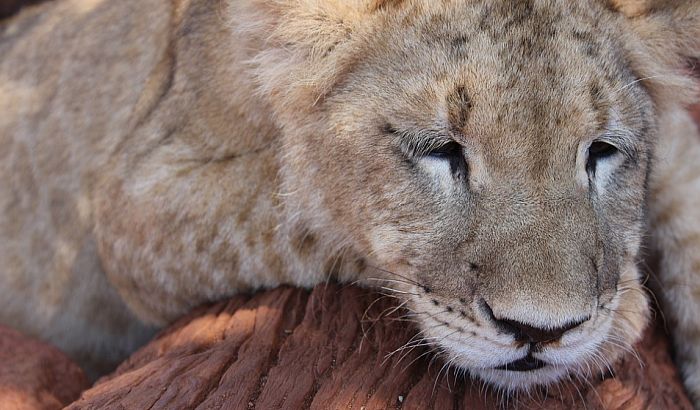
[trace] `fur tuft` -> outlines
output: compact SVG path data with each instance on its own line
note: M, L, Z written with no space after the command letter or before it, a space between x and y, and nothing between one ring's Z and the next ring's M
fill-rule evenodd
M670 1L666 0L610 0L610 6L621 13L627 20L626 24L632 26L627 41L630 52L630 58L636 66L639 77L648 80L649 87L656 98L663 106L678 104L688 105L697 101L700 96L693 78L693 68L700 56L700 2L693 0Z

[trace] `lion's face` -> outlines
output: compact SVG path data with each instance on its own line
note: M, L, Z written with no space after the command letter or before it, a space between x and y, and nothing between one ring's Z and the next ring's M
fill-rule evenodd
M321 103L330 120L326 134L313 136L307 156L317 168L314 186L337 221L345 227L370 264L391 273L370 270L366 282L390 288L405 298L428 343L444 351L449 361L497 384L513 388L554 380L568 373L605 365L618 345L629 345L644 324L646 301L640 289L636 264L644 222L645 189L651 152L650 133L653 128L650 99L626 63L613 31L599 29L597 13L548 5L539 7L491 6L486 2L396 15L392 25L402 25L403 31L374 31L373 46Z
M603 368L637 339L646 322L647 303L636 266L644 229L646 191L655 125L651 93L629 63L619 16L601 2L509 1L485 2L459 1L451 2L391 2L344 43L329 42L309 52L319 72L337 70L335 81L322 86L324 92L296 120L287 100L277 109L288 137L283 171L287 189L306 199L307 217L327 220L326 231L342 232L342 242L364 257L370 267L362 279L399 295L421 328L425 343L443 352L450 363L505 388L520 389ZM327 33L342 32L342 24Z

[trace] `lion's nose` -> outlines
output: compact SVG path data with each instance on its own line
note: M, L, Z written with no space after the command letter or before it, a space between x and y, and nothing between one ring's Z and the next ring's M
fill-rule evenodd
M497 327L506 332L512 334L517 342L526 343L546 343L555 341L561 338L566 332L575 328L587 321L590 317L569 321L564 326L544 328L537 327L518 321L505 318L497 318L488 304L484 302L485 310L494 322Z
M571 322L562 327L548 328L542 328L534 327L514 320L502 319L496 322L505 330L513 334L516 340L516 341L524 343L545 343L555 341L561 338L564 333L582 324L586 320Z

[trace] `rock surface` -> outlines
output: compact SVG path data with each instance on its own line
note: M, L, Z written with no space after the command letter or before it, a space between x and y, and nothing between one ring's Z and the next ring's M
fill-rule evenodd
M386 356L408 341L415 332L409 322L400 320L401 312L392 312L392 301L365 289L329 285L317 287L311 292L296 289L282 288L249 297L240 296L196 311L176 323L119 367L114 374L101 380L72 405L70 409L133 408L173 409L189 408L266 409L287 408L333 409L337 408L370 409L396 408L409 409L490 409L506 403L507 407L559 409L581 408L596 409L691 409L669 355L667 341L660 327L652 328L636 349L643 366L631 356L617 364L613 375L577 385L563 385L533 399L511 397L507 403L478 382L467 380L443 369L441 364L420 348Z
M31 339L14 330L0 326L0 409L7 410L29 410L60 409L77 399L82 391L88 387L88 382L81 369L60 351L48 345Z

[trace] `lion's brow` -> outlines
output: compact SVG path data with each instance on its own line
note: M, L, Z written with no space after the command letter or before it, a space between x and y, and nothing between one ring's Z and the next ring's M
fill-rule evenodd
M638 161L640 152L636 143L634 142L639 139L637 134L632 130L622 127L610 126L605 128L603 135L598 139L612 143L616 148L632 161Z
M421 156L454 140L445 131L437 129L428 129L412 128L398 129L391 127L392 133L398 139L398 143L403 149L406 152L412 156Z

